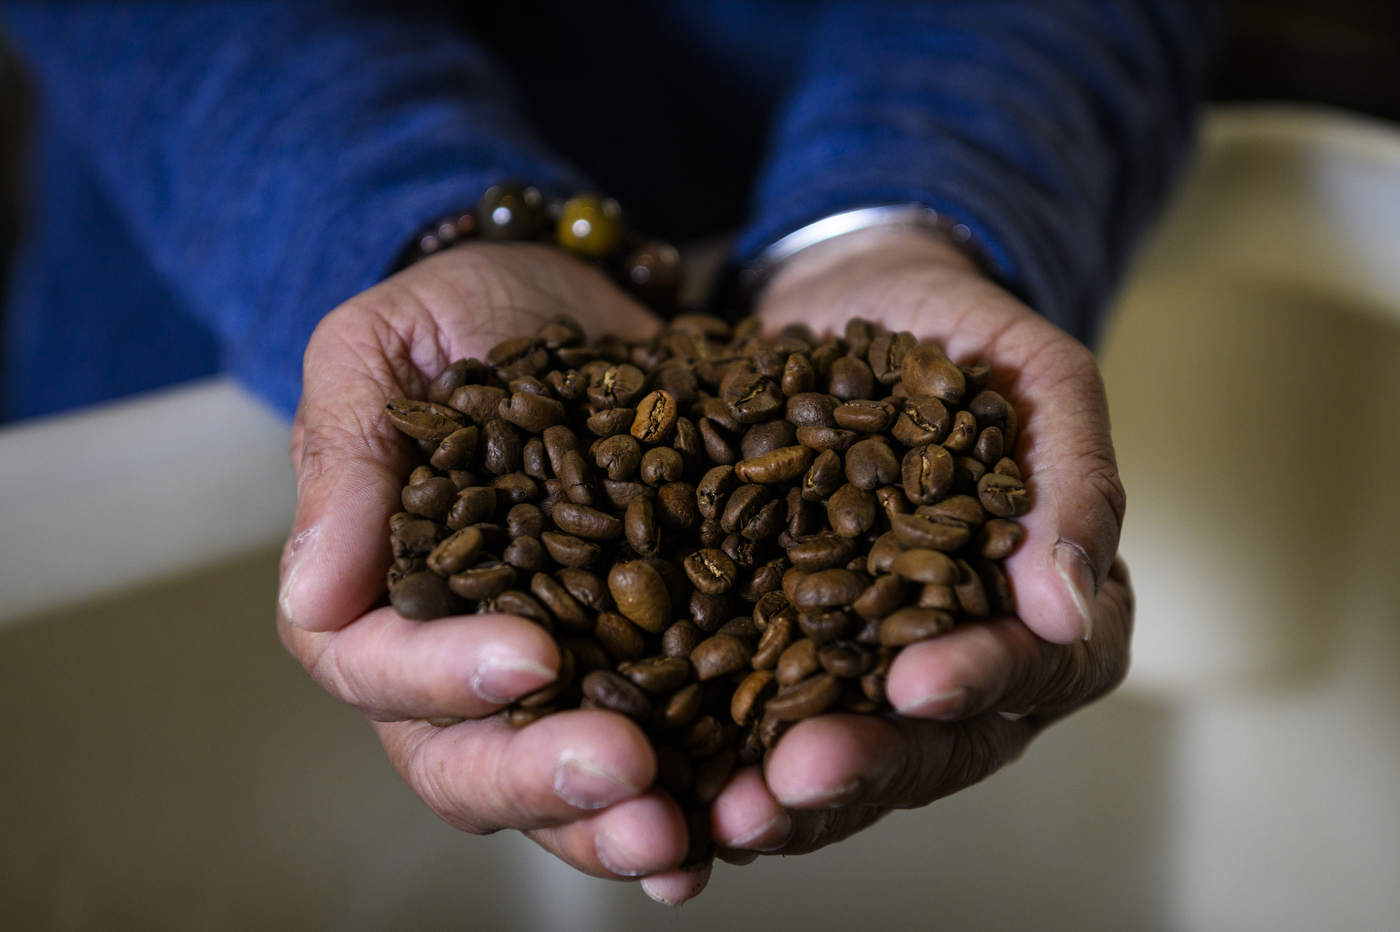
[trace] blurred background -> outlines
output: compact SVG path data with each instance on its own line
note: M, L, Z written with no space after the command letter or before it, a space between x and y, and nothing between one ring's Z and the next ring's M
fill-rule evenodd
M1140 605L1133 675L1120 692L1046 733L1019 763L972 790L917 812L897 813L855 839L804 859L766 858L742 870L719 865L706 895L677 911L652 904L637 889L573 875L515 835L465 837L437 821L396 777L361 717L325 696L281 649L272 626L278 554L295 504L283 423L227 380L208 380L0 429L0 929L632 929L669 928L1067 930L1392 930L1400 922L1400 490L1391 477L1400 455L1400 15L1394 2L1262 0L1236 4L1197 161L1124 290L1101 354L1131 507L1122 546L1136 579ZM23 75L0 67L0 237L11 243L18 220L15 152L23 131Z

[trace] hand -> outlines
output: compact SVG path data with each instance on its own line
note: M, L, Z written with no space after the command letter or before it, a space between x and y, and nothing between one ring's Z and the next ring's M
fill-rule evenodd
M840 333L851 317L862 317L939 342L956 363L987 359L993 366L992 386L1015 405L1022 427L1016 453L1034 504L1022 521L1026 539L1004 565L1016 598L1019 615L959 626L947 635L904 649L890 671L886 691L898 717L825 715L795 725L777 744L764 772L752 767L735 775L711 807L714 834L727 860L751 861L756 852L791 854L815 850L868 826L890 809L921 806L969 786L1014 760L1042 727L1113 689L1126 674L1134 603L1126 568L1116 556L1125 500L1115 463L1103 384L1091 352L984 277L953 246L924 232L870 231L838 238L803 252L780 271L763 295L758 312L772 330L794 322Z
M569 313L595 337L605 330L639 336L655 332L660 323L593 269L547 246L474 243L427 259L347 302L325 318L312 336L305 358L303 398L293 426L291 457L299 482L295 527L284 552L278 622L282 641L326 690L370 717L394 765L419 796L447 823L476 834L516 827L579 870L601 877L624 878L654 873L661 887L692 884L694 877L673 870L684 858L688 835L676 802L650 787L655 775L655 754L638 726L616 714L579 710L553 715L519 732L497 719L476 720L555 679L560 657L551 637L537 625L516 617L479 615L418 622L404 620L390 608L375 608L389 564L388 518L399 509L399 492L412 466L409 443L383 417L384 402L394 396L425 397L429 379L457 357L480 356L502 338L531 333L556 314ZM443 729L427 724L429 717L462 717L469 720Z

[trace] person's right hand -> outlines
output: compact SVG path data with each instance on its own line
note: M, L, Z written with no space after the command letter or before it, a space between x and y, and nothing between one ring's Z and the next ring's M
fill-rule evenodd
M472 243L424 260L345 303L326 317L313 334L305 356L303 397L293 427L291 458L298 478L298 514L283 557L278 619L282 641L324 689L370 717L395 767L427 805L450 825L475 834L517 828L573 866L592 875L621 879L653 874L653 884L690 888L697 878L674 870L686 855L687 835L682 813L671 797L651 787L656 758L640 728L620 715L583 709L559 713L517 732L490 713L554 680L560 657L551 637L539 625L507 615L474 615L419 622L405 620L389 607L376 608L389 564L388 519L400 509L399 492L413 465L410 443L383 416L385 401L396 396L425 397L430 378L458 357L481 356L503 338L532 333L556 314L570 314L595 338L607 330L638 339L655 331L660 323L595 270L545 245ZM435 728L425 720L438 717L466 718L452 727Z

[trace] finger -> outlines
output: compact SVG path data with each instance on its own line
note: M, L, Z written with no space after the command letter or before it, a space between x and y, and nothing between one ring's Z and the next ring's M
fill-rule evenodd
M633 723L616 714L584 710L548 716L519 731L494 718L437 729L424 722L376 723L375 727L396 769L430 808L451 825L477 834L508 828L535 830L574 821L643 793L655 778L655 757L644 735Z
M892 716L888 718L848 715L823 715L801 722L780 739L765 768L765 777L778 802L791 809L840 809L852 806L911 807L924 805L974 784L1017 758L1036 731L1028 721L1013 721L991 714L950 724Z
M1112 691L1127 674L1133 615L1133 597L1125 563L1118 559L1093 603L1093 639L1058 645L1038 637L1017 618L1004 618L958 626L945 635L905 647L887 675L886 692L891 703L902 715L943 720L968 717L991 711L1022 713L1036 711L1042 719L1073 709Z
M459 616L424 622L406 620L390 607L370 612L339 631L313 632L282 624L283 642L320 684L335 697L378 720L450 717L476 718L496 711L502 706L556 680L560 658L554 639L537 624L508 615Z
M758 852L778 850L787 844L793 833L793 824L790 815L778 802L765 782L761 768L755 766L741 769L732 776L711 805L711 822L712 836L717 844L725 848Z
M678 906L700 894L705 888L711 876L713 865L707 864L697 870L674 870L644 878L641 882L642 889L653 900L664 905Z
M546 849L577 869L594 876L610 879L631 879L673 871L681 864L687 852L688 838L684 818L679 807L669 795L657 789L643 795L614 805L597 814L554 827L532 831L529 836Z

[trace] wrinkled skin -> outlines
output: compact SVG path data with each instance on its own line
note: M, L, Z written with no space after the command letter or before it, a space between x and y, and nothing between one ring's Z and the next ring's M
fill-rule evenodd
M369 716L398 772L441 818L466 832L518 829L577 869L599 877L641 880L651 897L681 903L703 890L709 871L678 871L687 846L683 816L674 801L652 786L656 761L641 730L619 715L584 709L556 714L518 732L487 715L554 678L560 658L550 638L534 623L507 616L469 616L414 623L377 604L387 566L386 527L412 463L409 445L379 414L388 397L425 395L429 379L449 363L568 312L594 337L610 330L637 339L661 323L593 269L543 245L472 243L421 262L336 308L318 327L306 352L303 400L294 423L291 455L299 490L296 523L284 553L278 622L283 642L325 689ZM946 636L904 649L891 670L886 689L899 717L829 715L800 723L781 738L764 773L754 766L735 773L712 807L712 826L724 859L740 864L764 852L795 854L815 850L873 823L890 809L919 806L968 786L1015 759L1041 727L1111 690L1126 673L1132 618L1132 590L1116 551L1125 501L1114 460L1102 381L1090 352L986 279L951 246L922 232L853 234L805 251L783 268L763 295L757 311L773 329L797 321L839 332L853 315L939 341L955 361L991 360L997 389L1017 407L1023 428L1016 452L1036 504L1022 520L1027 538L1006 564L1020 614L962 626ZM468 719L445 729L427 724L432 716Z

